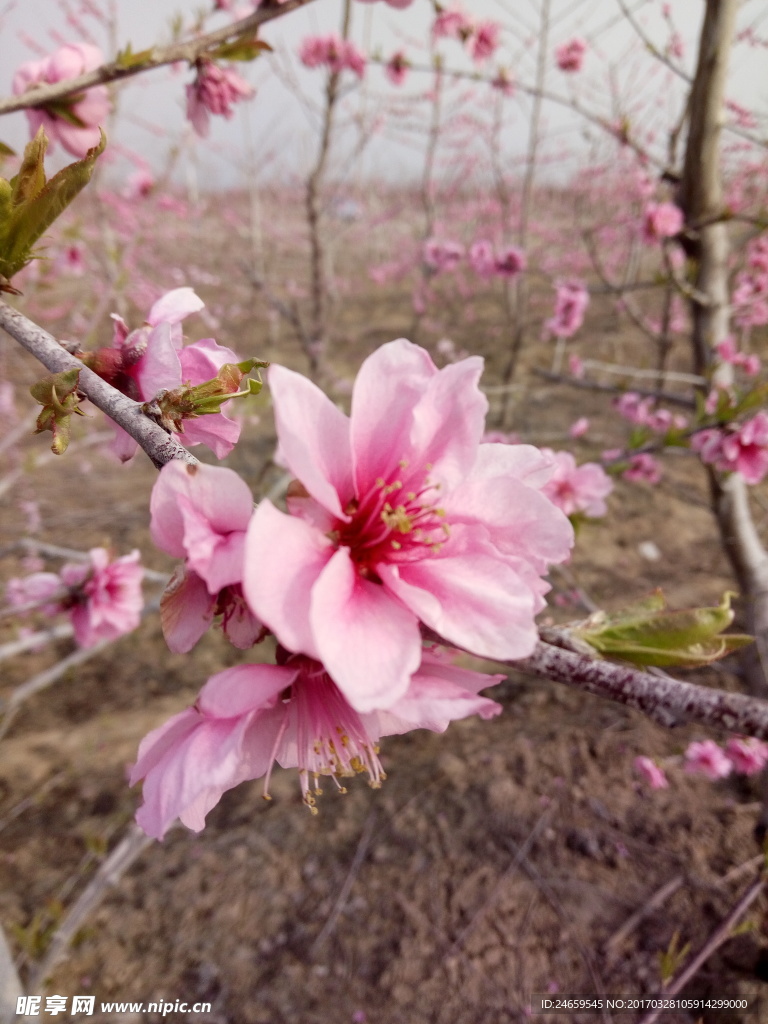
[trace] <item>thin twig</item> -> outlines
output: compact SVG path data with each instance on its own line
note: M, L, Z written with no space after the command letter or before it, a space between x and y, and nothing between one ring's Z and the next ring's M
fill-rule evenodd
M310 3L315 0L282 0L281 5L271 4L263 6L248 16L219 29L186 41L174 43L165 47L153 47L138 61L128 66L118 60L101 66L74 78L68 78L52 84L40 85L21 94L0 101L0 115L34 107L41 107L81 93L94 86L119 81L156 68L180 62L192 64L200 57L225 42L240 36L253 35L261 25Z
M691 956L679 974L664 987L662 995L671 996L679 993L694 976L710 956L731 937L734 928L765 888L765 880L762 874L751 884L730 912L695 954ZM653 1010L642 1018L639 1024L654 1024L664 1011L663 1009Z
M632 914L608 939L603 945L603 952L608 960L613 958L630 935L646 917L663 904L682 886L685 880L683 875L677 875L650 896L647 901Z

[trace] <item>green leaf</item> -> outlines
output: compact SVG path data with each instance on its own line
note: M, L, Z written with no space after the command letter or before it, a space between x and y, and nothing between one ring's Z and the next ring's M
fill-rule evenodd
M118 53L114 64L119 68L124 69L134 68L150 61L154 55L154 48L150 48L134 53L129 42L126 47Z
M726 592L720 606L669 611L663 593L659 591L615 613L598 612L572 630L573 635L607 657L619 658L637 665L664 667L696 667L710 663L751 642L753 638L745 635L721 633L733 622L734 613L730 606L733 592Z
M249 377L245 382L245 387L241 389L244 378L255 369L269 366L268 362L255 359L250 359L237 364L223 364L215 378L195 386L185 385L175 389L161 392L142 406L143 410L167 430L183 433L183 420L220 412L223 404L236 398L259 394L262 388L262 382L259 376L255 379Z
M0 160L4 159L11 156L15 156L16 154L14 150L6 144L0 141Z
M102 130L99 144L89 150L84 158L65 167L46 182L43 163L47 140L42 128L27 146L19 173L9 182L0 178L0 276L8 281L34 258L33 246L90 180L96 161L106 147L106 138Z
M242 35L228 42L223 43L214 49L206 52L206 56L214 60L249 61L254 59L266 51L273 52L273 48L266 42L257 38L255 35Z
M78 388L80 369L75 368L43 378L29 389L32 396L43 408L38 417L36 427L36 434L49 429L53 435L51 448L54 454L63 454L67 447L70 439L70 420L72 414L84 415L79 408Z

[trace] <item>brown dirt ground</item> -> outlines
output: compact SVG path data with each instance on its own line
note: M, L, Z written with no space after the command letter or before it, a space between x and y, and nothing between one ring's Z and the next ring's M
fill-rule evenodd
M226 794L199 837L180 829L149 849L109 891L50 980L47 993L96 995L96 1020L159 1021L154 1014L99 1015L98 1001L210 1001L210 1013L162 1018L240 1024L501 1024L525 1020L532 992L641 994L659 990L660 956L671 944L699 946L755 876L757 788L747 780L712 783L674 771L670 790L650 793L632 775L637 753L673 757L702 732L692 727L668 734L633 712L559 686L514 675L494 693L507 709L497 720L456 722L444 736L417 733L384 741L382 756L389 778L378 792L357 779L346 796L326 793L314 818L302 807L296 775L278 772L267 805L256 782ZM126 785L125 772L144 733L191 702L209 673L242 657L213 632L185 659L167 652L155 616L148 616L139 630L27 702L2 745L0 768L0 915L25 977L46 946L52 928L128 825L140 797ZM597 603L610 609L662 585L673 607L717 601L730 582L695 466L683 457L669 459L666 481L657 489L618 483L606 525L585 527L572 565L575 580ZM147 503L154 472L146 462L119 468L93 448L33 467L30 460L47 449L44 437L23 444L28 472L2 500L2 579L20 571L18 554L8 548L22 528L17 498L38 499L43 521L41 540L83 548L108 541L121 553L139 545L151 569L170 569L170 562L149 545ZM564 446L568 424L586 411L594 421L590 439L579 446L582 460L620 439L606 398L546 384L526 375L514 422L530 441ZM768 992L768 932L763 901L746 918L750 927L709 960L687 991L729 997ZM348 375L375 344L408 330L408 296L394 287L352 295L346 303L333 365ZM256 488L278 478L263 466L273 447L267 398L231 462ZM590 336L574 344L578 353L647 358L625 326L618 346L613 314L594 312ZM62 641L53 649L4 664L2 695L72 650ZM457 344L489 355L489 384L501 363L495 343L481 345L483 319L452 333ZM622 938L620 928L662 888L677 878L679 886ZM32 364L8 349L3 356L9 378L34 380ZM739 682L728 670L712 669L692 677L736 689ZM248 337L267 347L267 316L259 307ZM238 349L238 324L223 323L216 337ZM646 539L656 543L662 557L648 562L637 548ZM533 345L526 363L545 365L549 354ZM300 355L283 336L287 362L301 367ZM720 1022L756 1020L737 1014L702 1018ZM354 323L381 325L360 340ZM540 1021L609 1019L577 1014ZM0 642L15 636L13 625L2 623ZM555 586L568 591L573 580L557 576ZM240 282L240 300L257 303ZM667 1014L666 1021L690 1021L692 1016ZM557 608L558 620L580 613Z

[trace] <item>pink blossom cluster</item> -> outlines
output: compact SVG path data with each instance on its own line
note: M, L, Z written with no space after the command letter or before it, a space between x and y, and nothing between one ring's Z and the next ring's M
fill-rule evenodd
M747 247L746 267L737 275L733 296L736 323L743 327L768 325L768 236L762 235L750 242Z
M754 737L730 737L724 748L713 740L695 741L689 744L684 754L684 766L687 773L702 775L712 781L728 777L732 773L750 776L758 774L768 765L768 744ZM642 756L635 758L634 767L652 789L668 788L669 782L664 770L658 763L647 757Z
M360 78L364 75L366 63L366 57L350 40L346 40L337 34L333 33L323 36L314 36L308 37L302 42L299 52L299 58L306 67L313 68L325 66L333 73L340 73L345 70L350 70Z
M439 11L432 28L433 38L450 38L457 39L468 47L472 59L477 63L481 63L491 58L499 47L500 41L501 27L498 22L488 20L477 22L456 3L453 7Z
M587 49L587 45L583 39L577 37L557 47L555 51L555 60L559 69L568 73L573 73L581 70Z
M20 610L38 610L50 615L67 612L70 617L78 645L85 648L93 647L100 642L113 640L135 629L139 623L143 606L141 587L143 573L138 550L113 561L105 548L93 548L89 553L90 561L65 564L59 573L41 572L10 580L7 587L7 597L10 605Z
M525 270L527 265L525 253L516 246L508 246L496 251L491 242L486 239L482 239L474 242L470 247L468 253L468 260L472 268L480 277L487 278L496 276L510 278L515 276Z
M389 59L385 67L385 73L391 84L398 87L405 83L409 66L404 50L398 50Z
M137 401L151 401L160 391L176 389L184 382L193 386L213 379L224 364L239 362L238 356L230 349L221 346L212 338L204 339L187 346L183 345L181 322L189 315L203 308L204 304L190 287L181 287L166 293L152 307L143 326L130 331L122 318L113 313L114 329L112 346L98 351L90 362L91 368L120 391ZM222 412L185 420L183 442L189 446L203 444L210 448L218 458L224 458L232 449L240 436L240 423ZM132 458L139 446L123 429L114 424L115 436L111 451L123 462Z
M655 400L651 397L644 398L635 392L626 392L613 401L613 405L616 410L624 419L638 426L643 426L654 432L663 434L672 429L679 430L684 430L688 424L687 418L681 414L674 414L670 410L656 407Z
M546 328L552 336L563 339L572 337L582 325L589 302L589 291L580 281L572 280L560 282L556 286L555 310L552 318L546 321Z
M622 472L622 478L630 482L643 482L652 485L658 484L662 477L662 469L657 459L648 452L634 454L630 459L628 467Z
M100 127L106 120L111 107L106 86L97 85L67 100L59 101L54 105L42 105L25 110L32 136L43 126L52 148L57 142L76 158L83 158L89 150L100 142ZM22 64L15 73L12 84L13 93L18 96L31 89L76 78L101 66L103 62L103 55L97 47L87 43L71 43L63 46L47 57Z
M696 433L691 439L691 448L699 454L703 462L713 465L721 472L740 472L748 484L758 484L768 473L768 413L760 411L752 418L740 424L731 423L721 428L712 428Z
M753 353L748 354L737 350L734 340L730 335L716 346L717 353L721 361L743 370L746 375L755 376L760 372L761 364L760 357Z
M644 240L648 243L655 243L678 235L684 226L684 216L682 210L676 205L670 202L647 202L643 212L642 234Z
M234 113L233 104L252 97L255 93L253 88L234 68L223 68L211 60L201 58L197 63L195 81L186 86L187 108L187 117L198 135L206 138L210 129L210 115L222 116L226 119L231 119Z
M465 254L464 246L454 241L431 238L424 243L423 252L424 263L436 273L452 271L459 265Z
M554 472L541 491L568 516L580 513L590 518L596 518L605 515L607 511L605 499L613 489L614 483L601 466L596 463L587 463L577 466L574 456L566 451L557 452L544 448L541 452L553 460Z
M234 588L248 611L253 638L263 625L279 641L277 665L243 665L210 678L195 705L149 735L142 744L132 779L145 781L140 823L151 835L162 836L176 816L196 830L224 791L246 779L268 777L273 763L299 768L305 803L315 804L309 777L330 776L335 784L360 771L376 786L383 778L377 747L379 737L421 727L442 731L451 720L475 714L490 718L500 707L477 693L498 679L454 667L447 654L423 646L423 631L479 655L504 660L525 657L536 643L535 615L544 605L547 566L567 559L573 539L571 525L543 490L553 471L551 460L531 446L482 443L487 401L478 386L483 361L475 356L438 369L424 350L402 339L381 347L364 362L353 388L351 414L348 418L307 378L277 365L268 371L282 457L293 476L284 513L265 498L254 511L247 487L232 471L206 465L190 468L172 463L162 469L152 497L152 534L159 546L185 560L183 570L165 602L164 626L177 646L187 646L209 624L223 590ZM178 601L178 587L194 586L197 597Z

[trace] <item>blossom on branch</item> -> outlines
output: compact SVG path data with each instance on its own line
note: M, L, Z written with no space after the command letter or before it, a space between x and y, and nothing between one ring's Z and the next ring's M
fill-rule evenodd
M542 492L568 516L580 513L592 519L605 515L607 511L605 499L613 489L613 482L598 463L587 463L577 466L573 455L566 451L557 452L544 448L541 452L553 460L555 472L542 488Z
M647 243L655 243L667 238L672 238L680 233L684 225L684 217L683 212L676 204L669 202L649 202L644 209L642 230L643 238Z
M581 282L573 280L561 282L556 286L555 310L553 317L546 321L546 328L555 337L563 339L573 336L583 324L585 313L589 303L589 292Z
M202 137L207 137L210 127L210 113L230 120L234 113L233 104L253 97L255 90L234 68L223 68L210 60L201 57L196 64L196 76L194 82L186 86L187 108L187 117L197 134Z
M755 416L741 424L732 423L722 428L713 428L699 432L691 438L691 448L699 454L703 462L714 465L721 472L740 472L748 484L758 484L768 473L768 413L760 411Z
M475 357L437 369L426 351L402 339L383 346L364 362L354 386L349 419L312 383L293 371L275 365L268 371L281 451L297 482L289 488L288 515L266 500L260 503L248 528L243 588L250 607L286 647L322 661L348 701L359 711L389 706L403 694L420 659L420 623L474 654L504 660L525 657L536 644L535 614L543 607L548 565L567 559L573 538L570 522L540 490L552 472L549 460L533 447L481 443L488 402L478 387L483 361Z
M222 615L222 629L230 641L240 649L250 648L263 634L261 624L251 613L244 600L241 586L244 564L245 533L253 511L253 499L245 482L232 470L203 464L193 467L174 460L163 467L153 488L150 503L152 541L162 550L186 563L172 579L161 601L161 618L164 635L170 649L176 653L187 653L208 629L216 615Z
M350 70L360 78L364 75L366 63L366 57L351 41L343 39L339 34L332 33L325 36L317 36L307 37L301 45L299 52L299 58L306 67L313 68L326 66L331 73L338 74L345 70Z
M558 68L565 72L571 73L580 71L582 67L587 48L585 41L579 38L574 39L557 47L555 51L555 58Z
M691 742L685 752L685 771L694 774L702 774L712 781L727 777L733 769L732 762L719 745L712 740Z
M31 136L35 136L40 127L44 128L52 148L56 142L76 158L84 158L89 150L98 145L101 137L99 127L107 118L110 108L110 103L106 86L98 85L76 95L26 110ZM47 57L22 64L14 75L12 87L14 95L20 95L31 89L76 78L101 66L103 62L103 55L97 47L87 43L71 43L63 46Z
M192 830L201 831L208 813L226 791L244 781L265 777L264 795L269 800L269 779L275 762L285 768L298 768L304 802L314 812L320 777L328 776L343 793L343 780L364 772L374 788L386 778L377 751L381 736L401 734L421 727L442 733L451 721L477 714L486 719L501 713L501 705L479 695L479 690L499 682L503 676L489 676L457 668L436 653L426 649L401 698L387 710L361 714L349 704L322 664L309 658L278 650L279 665L249 664L227 669L208 679L194 706L175 716L143 739L130 780L132 785L144 778L143 803L137 814L138 824L150 835L160 839L177 817Z

